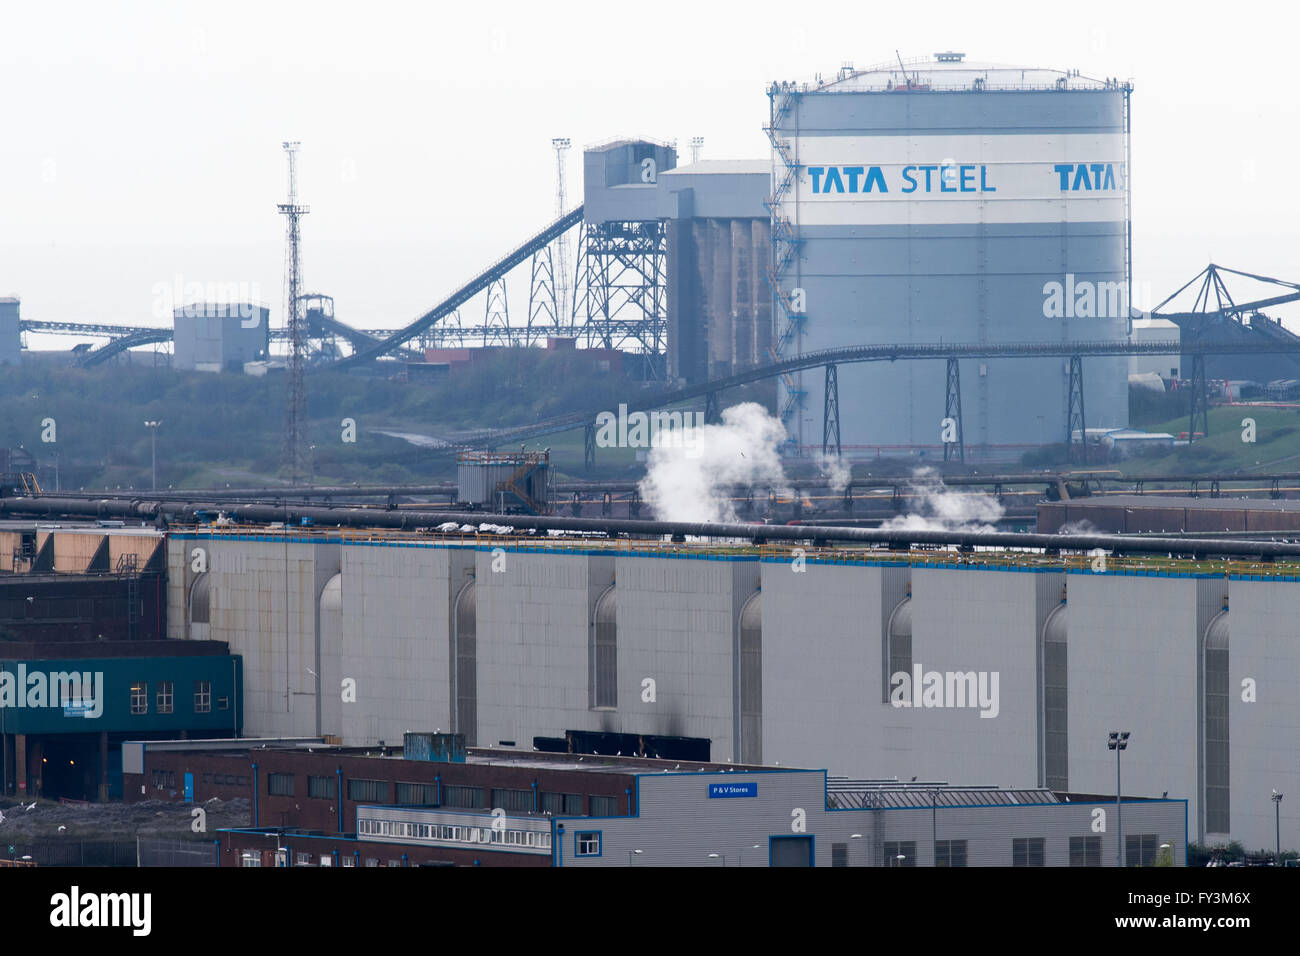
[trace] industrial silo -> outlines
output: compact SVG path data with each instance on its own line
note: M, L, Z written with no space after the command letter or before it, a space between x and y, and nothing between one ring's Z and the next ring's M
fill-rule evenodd
M1035 343L1126 339L1129 317L1128 84L1061 71L966 63L961 53L858 70L845 66L834 80L773 84L770 92L773 175L774 353L786 357L830 348L883 343ZM1007 460L1031 446L1064 440L1069 378L1067 358L966 359L960 363L963 437L968 450ZM838 368L840 426L845 453L856 457L928 445L930 458L938 453L945 402L946 362L940 360L845 365ZM1083 360L1087 426L1127 425L1126 360L1118 357ZM781 407L790 433L807 448L822 440L823 372L817 368L782 385Z

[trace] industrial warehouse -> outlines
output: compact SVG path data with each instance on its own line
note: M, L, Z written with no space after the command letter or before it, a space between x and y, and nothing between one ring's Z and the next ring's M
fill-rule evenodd
M1148 312L1134 308L1131 82L1072 70L993 64L952 50L753 89L767 155L713 160L656 137L616 136L583 148L580 203L566 195L567 138L556 138L556 217L399 328L357 329L302 280L299 142L286 141L286 309L281 323L242 286L172 290L162 327L20 319L18 297L0 299L0 366L42 363L23 335L91 336L63 364L147 372L144 355L198 397L238 392L245 415L272 382L285 424L255 414L281 448L274 475L227 447L182 473L162 416L148 412L144 465L53 439L0 450L0 798L105 804L249 804L248 823L193 835L217 867L1184 866L1217 848L1268 848L1275 865L1300 839L1282 795L1299 793L1300 476L1279 444L1241 470L1233 429L1283 442L1300 378L1300 340L1270 311L1300 301L1300 284L1211 265ZM27 674L97 674L99 690L27 705ZM456 389L491 411L409 425ZM123 484L71 488L76 454ZM529 271L526 319L507 305L511 270ZM240 444L184 418L189 443ZM382 436L393 470L362 470ZM528 399L502 414L496 392ZM1230 296L1241 278L1268 288Z

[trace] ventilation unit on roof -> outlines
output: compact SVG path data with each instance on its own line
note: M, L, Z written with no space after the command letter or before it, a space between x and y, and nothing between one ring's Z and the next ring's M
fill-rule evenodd
M934 55L937 62L963 62L965 53L951 52L935 53Z

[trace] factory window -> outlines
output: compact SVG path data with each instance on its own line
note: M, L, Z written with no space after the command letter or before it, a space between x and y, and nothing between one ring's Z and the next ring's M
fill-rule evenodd
M295 780L293 773L267 773L267 794L273 796L294 796Z
M582 796L577 794L568 794L549 792L542 792L541 797L541 810L552 815L582 815Z
M474 746L476 742L477 722L477 704L476 681L477 662L476 649L476 582L472 580L461 591L455 608L452 648L452 660L454 711L456 722L455 731L464 735L466 746Z
M261 858L261 853L258 851L245 851L241 853L241 867L261 867L262 863Z
M590 807L590 815L594 817L613 816L619 815L617 797L592 795L589 799Z
M1205 830L1210 833L1229 834L1230 791L1229 786L1229 622L1226 609L1211 621L1206 631L1203 656L1204 784Z
M209 713L211 710L211 682L206 680L196 680L194 683L194 713Z
M437 805L437 784L397 782L395 788L395 802L400 805L409 805L430 806Z
M443 787L442 805L446 807L455 807L473 809L480 809L484 807L484 792L482 787L457 786L449 785Z
M1054 790L1068 790L1068 695L1067 640L1068 618L1067 606L1063 602L1047 616L1043 629L1042 662L1042 738L1044 778L1045 786Z
M350 855L345 855L340 858L340 863L342 867L356 868L356 858Z
M1045 865L1045 838L1013 838L1013 867L1040 867Z
M308 775L308 798L333 799L336 794L336 782L334 776L324 776Z
M514 813L527 813L533 809L533 790L493 788L492 793L492 806Z
M832 843L832 867L848 867L848 843Z
M353 801L379 803L387 802L387 783L383 781L352 778L347 781L347 798Z
M248 777L241 775L237 776L235 781L237 785L242 786L246 786L248 783Z
M366 858L365 863L365 867L373 867L377 868L379 866L379 862L377 858Z
M596 602L590 640L590 668L591 708L617 708L617 605L615 588L611 585Z
M193 640L201 640L207 638L209 631L208 627L210 619L209 582L208 572L201 572L196 577L191 587L189 596L190 628L189 638Z
M740 615L739 634L740 761L749 764L762 764L762 593L755 593L745 604Z
M1134 834L1125 836L1125 865L1131 867L1151 867L1155 862L1158 846L1156 834Z
M888 841L883 843L882 853L884 865L891 866L914 867L916 863L916 841L902 841L896 842Z
M1087 836L1085 837L1069 837L1069 866L1074 867L1099 867L1101 863L1101 836Z
M157 711L161 714L169 714L173 713L173 683L170 681L162 681L158 683L157 696Z
M907 681L910 682L912 670L912 607L910 594L897 606L891 615L886 630L885 652L884 656L886 665L883 700L888 704L891 700L891 693L895 687L894 675L899 674L907 675ZM900 689L898 693L901 699L911 702L911 694L917 693L917 688L912 688L909 694ZM901 688L907 685L900 681L897 686Z
M936 842L936 852L935 867L965 867L967 863L967 840L941 840Z
M575 857L601 857L601 831L575 832Z
M147 682L132 682L130 686L130 713L133 715L141 715L147 713Z
M312 855L308 852L298 852L296 858L296 865L303 866L311 865Z

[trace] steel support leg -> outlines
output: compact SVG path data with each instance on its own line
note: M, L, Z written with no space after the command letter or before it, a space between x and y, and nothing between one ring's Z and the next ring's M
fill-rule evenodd
M585 425L584 434L584 467L589 470L594 467L595 461L596 437L596 428L594 423L589 422Z
M1067 422L1065 440L1068 462L1072 464L1076 462L1086 464L1087 458L1086 418L1085 413L1081 356L1074 355L1069 358L1069 380ZM1079 436L1077 451L1074 437L1076 430Z
M838 458L841 454L840 418L838 403L838 386L837 365L831 364L825 367L825 389L822 451L824 455L833 455Z
M1197 353L1192 356L1192 385L1191 389L1188 438L1189 444L1193 443L1198 429L1198 418L1200 426L1199 430L1202 436L1208 436L1208 386L1205 367L1205 358L1203 354Z
M944 451L943 458L946 463L955 456L964 465L964 439L962 417L961 395L959 361L956 357L948 357L947 362L945 407L945 419L952 419L956 426L956 443L944 441L943 445Z
M706 394L705 421L705 425L715 425L721 423L720 398L719 393L715 391L711 391Z

